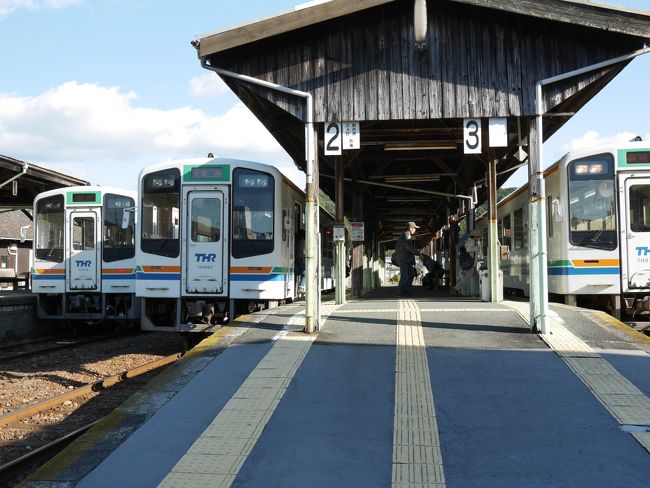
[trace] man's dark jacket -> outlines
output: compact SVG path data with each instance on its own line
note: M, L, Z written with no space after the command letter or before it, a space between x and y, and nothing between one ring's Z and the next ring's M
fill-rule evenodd
M407 230L401 234L396 243L396 250L398 257L398 261L400 265L407 264L415 265L415 256L421 255L421 251L417 249L409 231Z

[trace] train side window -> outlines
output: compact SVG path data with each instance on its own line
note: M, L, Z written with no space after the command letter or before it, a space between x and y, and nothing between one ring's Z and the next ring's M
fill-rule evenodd
M630 186L629 191L629 203L630 209L629 222L630 230L633 232L650 232L650 185L640 185L639 184Z
M243 258L271 253L274 249L274 200L274 178L270 174L246 168L236 168L233 172L232 243L232 257L237 258Z
M547 209L547 229L548 237L553 237L553 199L551 195L546 195Z
M500 239L501 245L511 247L512 235L511 215L509 214L502 219L502 231L500 234Z
M180 195L180 170L174 168L149 174L144 177L142 187L141 230L141 247L143 252L169 257L179 257L180 244L179 239Z
M55 195L55 196L44 198L39 201L36 206L36 229L35 236L36 244L35 255L36 259L60 263L63 262L64 254L64 202L63 195Z
M524 232L524 223L523 208L520 208L515 211L513 215L514 225L514 249L517 250L523 249L525 247Z
M134 240L135 232L134 212L135 204L134 199L129 197L112 194L106 194L104 199L103 262L112 262L120 260L129 259L135 257L135 244Z

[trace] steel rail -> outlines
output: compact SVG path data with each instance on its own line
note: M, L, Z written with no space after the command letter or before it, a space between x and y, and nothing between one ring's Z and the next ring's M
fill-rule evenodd
M29 461L37 456L54 448L60 444L72 440L76 437L84 433L104 418L94 421L48 443L33 450L26 454L4 464L0 466L0 474L12 469L19 467L20 465Z
M2 351L0 348L0 361L5 361L48 353L73 347L102 341L113 337L115 336L101 336L103 337L98 337L81 340L64 344L59 344L53 347L30 351L25 351L4 356L2 355ZM41 342L47 342L45 341L36 341L34 344ZM11 348L13 346L8 346L7 349ZM26 345L30 345L33 343L27 343Z
M185 353L175 353L175 354L158 359L137 367L97 381L83 386L62 394L40 402L0 416L0 427L6 426L50 409L63 403L68 400L74 399L93 392L108 388L127 379L129 379L175 362L182 357Z

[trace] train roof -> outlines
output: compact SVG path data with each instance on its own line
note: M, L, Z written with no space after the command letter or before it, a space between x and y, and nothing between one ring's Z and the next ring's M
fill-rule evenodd
M227 164L237 166L244 166L262 171L271 172L283 177L289 181L287 177L276 167L268 164L245 160L230 158L214 158L205 157L201 158L190 158L168 161L147 166L140 171L139 180L145 175L154 172L172 168L181 168L186 165L198 166L203 165Z
M55 195L64 195L69 192L83 192L87 193L92 192L97 192L108 193L127 196L134 198L136 197L137 193L136 191L113 187L94 185L88 185L84 186L76 186L64 187L40 193L35 197L35 201L39 199Z
M646 149L650 152L650 141L636 140L622 143L612 143L573 150L566 153L560 158L543 171L545 177L557 170L561 162L569 161L586 157L593 155L607 153L614 153L619 150L624 150L628 149L637 150L641 150ZM526 182L496 204L500 206L515 198L528 188L528 182ZM476 219L477 222L484 218L487 212Z
M568 152L553 164L557 164L563 160L570 160L577 159L591 155L617 151L623 149L631 149L638 150L645 149L650 150L650 141L638 141L634 140L629 142L619 143L612 143L573 150Z

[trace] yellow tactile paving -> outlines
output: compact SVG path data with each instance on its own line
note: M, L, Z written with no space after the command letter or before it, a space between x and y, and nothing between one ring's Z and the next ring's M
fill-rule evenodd
M198 488L209 487L228 488L233 482L280 401L293 377L309 350L316 337L315 335L306 335L301 332L304 328L304 316L298 314L290 319L285 331L278 334L274 345L198 439L194 443L159 486L165 488ZM337 309L336 304L322 306L321 312L323 319Z
M650 400L633 384L628 380L606 360L592 350L586 343L575 336L559 323L551 320L549 326L550 337L542 336L560 356L618 422L623 425L650 425ZM562 339L558 348L558 337Z
M393 450L392 488L445 488L445 481L436 418L421 320L420 312L415 302L411 300L399 300L397 312L397 347Z
M316 336L292 336L290 333L278 339L272 348L244 382L231 399L159 486L166 488L180 485L185 488L209 486L218 486L226 488L231 484L258 439ZM223 478L210 479L209 485L201 474L223 475Z
M547 322L547 333L540 337L556 352L616 420L622 425L637 425L650 426L650 399L607 361L592 349L589 345L573 334L552 317ZM650 437L640 433L633 433L634 438L650 453ZM519 309L519 305L508 301L508 306ZM523 312L519 310L523 318L527 320Z

